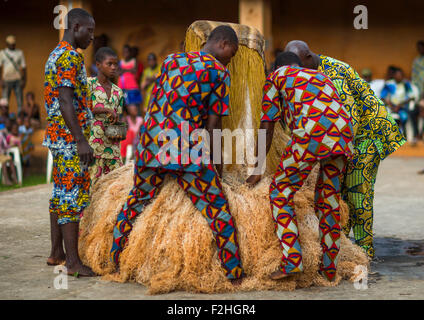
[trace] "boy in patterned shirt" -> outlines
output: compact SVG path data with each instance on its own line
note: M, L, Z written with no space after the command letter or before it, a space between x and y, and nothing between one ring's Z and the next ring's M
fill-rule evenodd
M122 113L124 98L122 90L116 85L110 81L117 77L118 65L118 59L116 53L111 49L107 47L102 47L95 53L96 66L98 69L97 77L89 78L88 82L92 107L92 111L94 118L91 128L91 132L89 142L94 152L95 163L90 167L91 184L94 185L100 176L108 173L113 170L122 166L122 161L120 153L120 140L108 138L105 134L107 125L116 123Z

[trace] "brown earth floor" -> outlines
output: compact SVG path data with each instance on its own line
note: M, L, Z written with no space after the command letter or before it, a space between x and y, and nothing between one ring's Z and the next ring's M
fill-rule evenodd
M315 287L288 292L261 291L211 295L176 292L163 295L149 296L144 286L131 283L122 284L103 281L99 278L79 279L68 277L68 289L54 289L54 280L57 275L52 267L48 267L45 263L50 247L49 231L48 202L52 185L44 185L0 193L0 299L227 299L391 299L424 299L424 231L424 217L423 213L424 203L424 175L419 176L415 173L424 167L424 158L416 157L407 158L401 157L389 157L381 166L377 180L375 206L375 223L376 249L380 262L372 264L372 273L369 277L367 290L357 290L352 283L345 281L335 288L323 288Z

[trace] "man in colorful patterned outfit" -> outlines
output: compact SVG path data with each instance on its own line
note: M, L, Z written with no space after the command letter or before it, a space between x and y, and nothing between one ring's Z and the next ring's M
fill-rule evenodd
M238 37L230 26L219 26L212 31L202 51L173 54L167 57L162 65L160 73L156 79L144 124L141 128L140 141L137 148L134 178L134 186L118 216L113 235L114 239L111 254L112 261L119 267L119 257L128 240L128 235L136 218L159 191L166 175L170 174L188 194L196 207L206 219L214 234L218 250L218 256L228 279L237 285L241 282L242 272L236 230L217 172L221 173L222 165L216 170L211 161L204 161L205 157L210 160L213 152L206 154L199 152L193 158L193 141L187 138L197 129L205 128L212 135L212 130L221 127L221 117L229 114L229 96L230 76L226 66L238 50ZM210 149L214 150L212 138ZM171 139L164 139L165 135Z
M304 67L317 70L327 75L332 81L335 86L343 104L351 115L354 132L354 141L355 151L353 159L348 165L343 190L343 197L349 207L350 214L348 224L343 228L347 237L353 228L355 242L365 250L370 258L374 258L373 233L372 229L373 221L373 211L374 189L378 167L380 162L403 145L406 141L399 128L381 100L375 96L368 83L360 77L356 71L349 65L333 58L313 53L305 42L296 40L288 43L285 49L298 55Z
M77 48L86 49L93 39L95 23L93 17L86 11L78 8L70 10L67 16L68 27L65 31L63 39L51 53L45 67L45 85L44 96L47 115L47 126L43 145L49 148L53 156L53 174L54 186L49 208L50 214L52 250L50 256L47 260L47 265L54 265L61 264L65 259L68 274L87 276L94 276L93 271L82 263L78 254L78 236L80 215L89 202L90 177L88 171L88 166L93 160L93 151L87 141L90 131L91 112L87 101L88 95L86 73L83 56L77 52ZM65 245L66 255L64 251L62 241Z
M278 55L275 64L276 70L268 76L264 86L264 93L260 129L267 129L267 154L271 145L275 122L281 120L291 133L291 137L285 148L279 165L270 186L270 201L277 234L283 251L283 255L279 269L271 274L271 278L277 280L303 271L302 256L293 199L295 194L302 186L315 164L320 163L320 168L315 195L315 209L319 218L321 245L323 253L320 271L328 280L335 279L340 243L340 204L342 179L347 161L353 154L353 130L350 116L342 104L330 79L320 72L300 67L300 59L290 51ZM260 181L261 175L253 175L246 180L250 185Z

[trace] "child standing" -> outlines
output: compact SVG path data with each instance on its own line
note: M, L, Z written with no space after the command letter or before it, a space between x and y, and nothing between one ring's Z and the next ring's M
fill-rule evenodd
M105 131L108 124L114 124L122 113L124 99L122 90L110 81L117 76L118 64L118 59L116 53L108 47L102 47L96 52L95 59L98 70L97 77L89 78L88 80L94 118L92 125L89 142L94 151L95 162L90 168L90 174L93 186L101 175L106 174L116 168L122 166L122 161L120 153L120 141L106 137Z
M127 145L133 145L133 150L135 150L139 140L138 136L140 128L144 123L144 118L138 115L137 107L134 105L130 105L126 107L127 111L126 122L128 125L128 130L126 139L121 142L121 154L124 159L128 157L131 159L133 155L127 155Z

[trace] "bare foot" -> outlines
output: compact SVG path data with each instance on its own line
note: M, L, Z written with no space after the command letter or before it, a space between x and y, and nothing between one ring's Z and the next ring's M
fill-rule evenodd
M71 275L77 277L92 277L97 276L96 273L93 272L91 268L82 264L81 264L71 267L67 267L67 271L68 275Z
M286 278L293 275L294 274L288 274L281 272L283 271L277 270L270 274L270 278L273 280L279 280L285 278Z
M65 259L65 255L62 256L64 257L54 257L50 256L48 259L47 257L47 262L46 260L47 265L52 266L60 265L64 264L66 260Z

